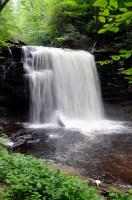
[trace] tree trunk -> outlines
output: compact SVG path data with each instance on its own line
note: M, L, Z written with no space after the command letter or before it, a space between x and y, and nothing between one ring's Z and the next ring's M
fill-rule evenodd
M6 0L2 1L4 0L0 0L0 14L4 8L9 1L10 0Z

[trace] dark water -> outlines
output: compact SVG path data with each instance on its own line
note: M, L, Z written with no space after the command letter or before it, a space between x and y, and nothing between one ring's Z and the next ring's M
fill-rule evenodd
M54 162L73 167L79 171L81 175L104 181L106 183L114 183L119 184L132 185L132 127L130 122L125 122L125 128L121 130L119 129L114 131L114 130L109 133L100 130L98 131L94 131L87 135L85 135L76 130L72 130L64 128L54 128L52 127L48 128L34 129L25 127L20 124L11 125L6 129L7 133L8 131L12 132L11 137L15 144L14 150L21 152L26 153L32 154L40 158L49 160L53 160Z

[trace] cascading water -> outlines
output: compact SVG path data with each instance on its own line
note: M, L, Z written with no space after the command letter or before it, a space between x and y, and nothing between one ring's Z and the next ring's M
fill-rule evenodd
M126 167L123 159L131 158L130 153L131 145L130 141L132 128L131 124L118 121L113 121L105 119L104 114L100 90L100 86L94 59L92 55L85 51L74 51L65 49L61 49L44 47L27 47L23 47L24 60L24 66L29 84L30 88L30 123L24 123L25 128L30 128L30 132L22 128L22 129L30 137L21 136L24 142L19 149L22 150L26 149L27 153L32 153L43 159L48 159L52 160L56 163L60 163L63 165L68 165L73 167L79 171L85 176L95 176L100 180L106 177L106 181L111 180L115 182L116 177L119 183L122 177L125 181L130 179L129 173L123 175L122 168L125 172ZM131 167L131 159L128 159L127 165L129 170ZM106 136L105 134L110 134L110 136ZM17 134L18 138L21 134ZM121 162L119 166L119 158ZM31 130L35 128L36 130Z
M29 78L30 90L30 122L38 124L43 123L51 123L55 121L55 113L61 113L66 119L71 120L94 121L99 120L104 117L104 113L100 90L100 85L95 64L94 57L89 52L79 50L77 51L66 49L62 49L45 47L41 47L23 46L24 62L24 67L27 73L27 77Z

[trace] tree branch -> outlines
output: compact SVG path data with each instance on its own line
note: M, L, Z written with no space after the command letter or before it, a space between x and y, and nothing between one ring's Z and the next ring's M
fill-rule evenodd
M0 1L0 14L4 8L9 1L10 0L3 0L5 1Z

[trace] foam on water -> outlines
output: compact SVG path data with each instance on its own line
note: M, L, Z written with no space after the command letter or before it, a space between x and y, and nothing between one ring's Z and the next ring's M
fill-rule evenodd
M125 133L129 132L128 126L124 123L127 123L122 121L102 120L89 122L90 121L85 122L87 121L75 120L71 120L65 119L65 127L61 127L60 125L54 124L48 123L50 124L33 124L29 123L25 124L26 129L27 128L34 129L53 130L55 131L61 128L65 129L63 130L68 130L74 132L79 132L85 135L90 136L94 136L100 134L110 134L112 133L117 134L127 132Z
M73 120L67 120L66 124L67 124L66 128L74 129L72 128L80 130L80 132L86 135L90 135L88 134L94 132L97 134L97 133L102 134L106 134L113 133L115 131L118 133L124 132L125 128L126 129L128 128L122 123L124 122L117 121L105 120L101 120L89 122L90 121L85 122L87 121Z

